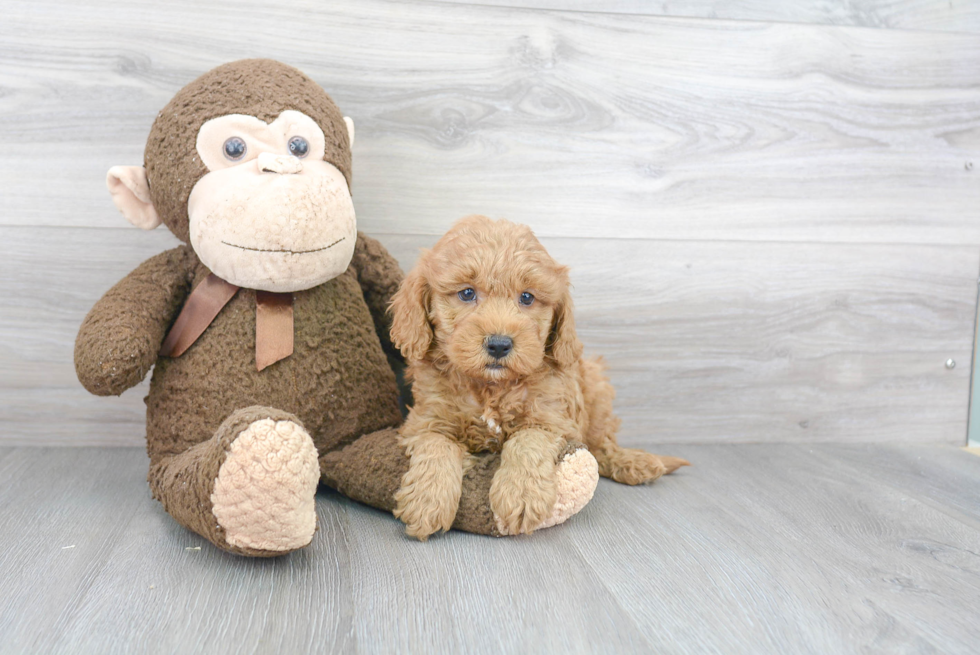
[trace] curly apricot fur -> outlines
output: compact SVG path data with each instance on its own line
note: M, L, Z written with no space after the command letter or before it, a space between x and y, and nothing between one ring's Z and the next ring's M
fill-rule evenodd
M475 215L461 220L426 253L391 300L392 340L407 358L415 402L401 431L402 443L411 451L411 464L398 493L396 515L407 524L407 533L421 539L450 526L459 500L464 452L499 451L503 457L491 489L491 509L509 533L532 532L547 517L555 501L555 461L566 440L582 441L598 461L600 474L626 484L648 483L688 462L621 447L615 441L620 421L612 412L613 390L599 359L582 359L582 345L576 334L567 268L554 261L528 227ZM511 338L513 349L501 360L491 356L484 344L493 334ZM474 300L462 300L458 292L471 287L476 292ZM530 305L521 304L520 298L526 291L535 297Z

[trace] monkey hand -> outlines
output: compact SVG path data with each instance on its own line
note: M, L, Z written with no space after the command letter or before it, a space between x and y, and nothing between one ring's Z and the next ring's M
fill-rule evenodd
M146 261L115 285L96 303L83 322L76 339L74 356L77 375L83 386L95 395L118 395L140 382L156 361L166 331L189 292L193 259L189 248L183 246L162 253Z

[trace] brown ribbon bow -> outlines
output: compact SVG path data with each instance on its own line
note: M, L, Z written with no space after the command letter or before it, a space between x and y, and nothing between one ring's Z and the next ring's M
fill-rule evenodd
M212 273L192 291L162 345L160 355L166 357L179 357L197 340L210 325L221 310L236 294L239 287L223 280ZM256 290L256 365L258 371L293 354L293 295L289 293L280 293Z

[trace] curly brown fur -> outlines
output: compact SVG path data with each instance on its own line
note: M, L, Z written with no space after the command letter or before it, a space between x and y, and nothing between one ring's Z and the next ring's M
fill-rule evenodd
M392 340L408 360L415 403L401 431L401 439L412 459L396 497L396 515L406 523L408 534L423 539L452 525L467 453L501 452L501 464L491 486L491 507L508 532L531 532L545 519L555 501L555 459L567 441L582 441L599 461L600 474L626 484L648 483L688 462L621 447L615 442L619 420L612 412L614 390L597 359L582 359L582 347L575 330L567 267L556 264L527 226L472 215L460 221L423 256L392 299ZM491 336L510 340L510 352L494 351Z

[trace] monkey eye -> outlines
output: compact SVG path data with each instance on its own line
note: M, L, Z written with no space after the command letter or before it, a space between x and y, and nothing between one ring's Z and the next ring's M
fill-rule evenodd
M466 288L458 292L457 296L464 302L470 302L474 301L476 297L476 293L474 289L470 288Z
M535 299L534 295L528 292L523 292L519 298L519 303L524 306L528 306L532 305Z
M303 158L309 153L309 144L307 140L299 135L289 139L288 146L290 153L298 158Z
M245 141L242 138L235 136L229 138L224 142L223 147L224 154L226 158L232 161L238 161L245 155L247 148Z

